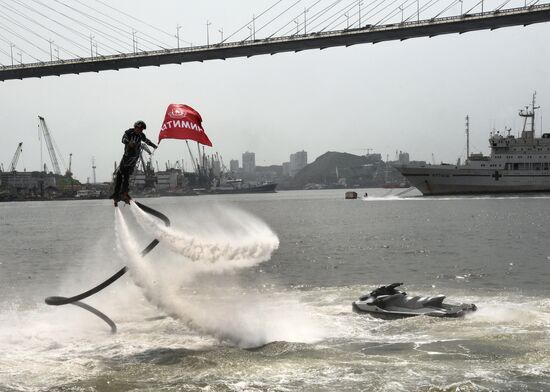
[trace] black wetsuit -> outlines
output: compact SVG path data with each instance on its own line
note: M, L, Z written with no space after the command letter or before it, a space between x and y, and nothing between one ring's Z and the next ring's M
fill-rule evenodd
M112 198L114 198L121 194L128 192L129 184L129 179L140 156L143 142L152 147L157 149L157 145L150 141L143 132L139 133L134 132L133 128L126 130L122 138L122 143L125 144L125 150L118 169L117 171L115 187ZM131 141L133 143L133 147L128 146Z

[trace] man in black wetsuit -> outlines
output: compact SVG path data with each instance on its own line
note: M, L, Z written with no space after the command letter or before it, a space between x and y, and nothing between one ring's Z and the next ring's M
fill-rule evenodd
M115 188L113 193L110 198L114 200L115 206L117 205L118 201L122 200L128 203L131 198L128 194L129 182L129 178L132 173L137 162L140 157L143 142L156 149L158 147L147 138L143 132L146 128L146 124L142 121L136 121L133 128L131 128L125 131L122 139L122 143L125 144L124 154L121 160L116 176Z

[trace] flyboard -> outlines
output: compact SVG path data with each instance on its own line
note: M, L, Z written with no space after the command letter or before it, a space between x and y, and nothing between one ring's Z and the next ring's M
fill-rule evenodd
M117 329L116 325L108 316L91 306L80 301L95 294L106 288L120 278L127 272L128 268L125 266L103 282L89 290L77 295L71 297L53 296L47 297L44 302L49 305L56 306L70 304L89 311L100 318L108 324L112 333L116 333ZM170 221L167 216L152 208L134 200L134 204L142 210L147 213L154 216L162 221L168 228L170 225ZM159 241L158 239L153 239L141 252L141 257L145 256L153 250L158 245Z

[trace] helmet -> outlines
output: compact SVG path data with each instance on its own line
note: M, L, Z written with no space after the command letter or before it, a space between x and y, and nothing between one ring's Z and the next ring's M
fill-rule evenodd
M146 129L146 125L144 121L139 120L134 123L134 127L139 127L143 129Z

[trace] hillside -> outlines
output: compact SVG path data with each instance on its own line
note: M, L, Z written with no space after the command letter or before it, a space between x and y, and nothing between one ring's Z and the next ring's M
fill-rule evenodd
M372 179L372 165L369 164L367 157L354 155L349 153L333 152L329 151L319 157L313 162L301 170L290 182L290 187L294 189L303 189L308 184L322 184L326 186L334 186L338 184L339 179L346 178L348 185L356 184L360 185L369 179ZM338 170L338 178L337 175L337 168Z

